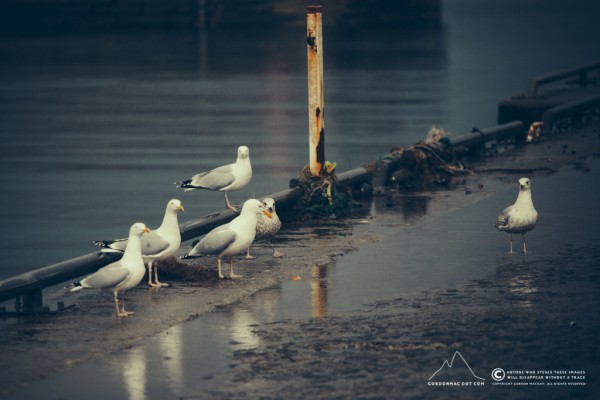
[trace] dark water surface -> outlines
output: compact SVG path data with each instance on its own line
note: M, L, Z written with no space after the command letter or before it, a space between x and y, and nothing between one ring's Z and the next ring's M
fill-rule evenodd
M179 217L184 221L222 209L222 196L217 193L181 193L171 182L234 160L237 145L249 145L255 174L250 186L232 196L237 201L282 190L307 162L306 63L303 26L255 40L249 40L249 32L219 32L203 38L177 35L125 35L0 38L0 222L1 278L94 251L91 240L125 236L130 223L140 220L155 228L160 223L167 200L180 198L187 211ZM328 26L325 14L325 55L327 159L337 162L340 171L356 167L387 152L391 146L415 143L435 124L457 134L495 124L497 102L503 97L522 92L531 76L593 61L600 52L600 25L596 24L593 2L526 2L514 1L483 5L475 1L444 2L444 27L441 32L411 33L388 32L347 36Z

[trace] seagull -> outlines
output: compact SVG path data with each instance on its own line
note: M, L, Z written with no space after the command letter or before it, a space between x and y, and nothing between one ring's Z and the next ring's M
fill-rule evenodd
M142 223L139 222L132 225L130 229L126 248L121 259L102 268L93 274L88 276L81 280L73 283L73 287L69 291L77 291L86 288L111 290L113 293L116 310L118 317L126 317L134 313L125 310L125 306L124 295L125 291L134 287L141 282L144 276L145 272L144 262L142 256L142 235L151 231ZM122 292L122 304L119 308L118 292Z
M207 234L195 245L191 251L181 257L181 259L187 259L200 257L203 255L217 255L218 273L219 278L225 278L221 271L221 258L225 256L229 257L230 269L230 278L238 278L243 276L234 274L232 260L233 256L242 253L248 248L255 238L256 232L257 219L260 214L264 215L268 218L272 218L272 214L264 208L261 202L255 199L250 199L245 202L242 208L240 215L228 223L215 228Z
M510 253L513 253L512 233L522 234L523 249L523 253L527 253L525 238L525 234L533 229L536 225L538 218L538 214L533 205L531 194L531 181L527 178L521 178L519 181L520 190L516 202L502 211L497 220L495 226L498 230L510 233Z
M158 279L156 264L154 267L154 282L152 281L153 263L158 260L163 260L173 255L179 250L181 242L181 236L177 218L177 213L185 210L178 199L172 199L167 204L163 220L159 228L142 237L142 253L144 260L148 267L148 286L155 287L168 286L168 284L160 282ZM118 239L114 240L94 241L97 246L103 247L102 252L123 252L126 248L128 239Z
M224 195L227 208L237 213L237 209L229 203L228 192L244 188L249 182L252 176L252 171L249 153L249 148L245 146L239 146L237 152L237 159L235 163L230 164L218 167L214 169L194 175L191 179L175 182L176 186L188 191L199 189L204 189L224 192Z
M267 239L267 243L273 252L273 258L280 258L284 256L284 254L274 249L271 243L271 239L275 236L280 229L282 224L275 210L275 200L272 198L265 198L262 202L264 208L272 214L272 218L268 218L262 214L259 214L257 221L255 241L261 239ZM251 260L256 258L250 255L250 246L244 259Z

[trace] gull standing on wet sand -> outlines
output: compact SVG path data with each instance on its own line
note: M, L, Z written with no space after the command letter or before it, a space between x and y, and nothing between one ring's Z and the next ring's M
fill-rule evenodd
M199 173L187 180L174 182L176 186L188 191L199 189L204 189L224 192L226 207L236 212L239 211L229 203L228 195L228 191L240 190L248 184L252 176L252 171L249 153L249 148L245 146L240 146L237 151L237 158L235 163L226 165L204 172Z
M280 258L284 256L284 254L274 249L271 243L271 239L275 236L280 229L282 224L276 212L275 205L275 200L272 198L265 198L262 203L266 210L272 214L272 218L269 218L262 214L258 214L255 241L262 239L267 239L267 243L273 252L273 258ZM250 247L248 247L247 253L244 259L251 260L255 259L255 257L250 255Z
M502 211L497 220L495 226L498 230L510 233L510 253L513 253L512 233L522 234L523 249L523 253L527 253L525 238L525 234L533 229L536 225L538 218L538 214L533 205L531 193L531 181L527 178L523 178L519 179L520 190L516 202Z
M245 202L239 215L230 222L215 228L207 234L195 245L191 251L181 257L181 259L187 259L200 257L204 255L217 255L218 277L224 279L221 269L221 257L228 256L230 265L230 278L238 278L243 276L234 273L232 260L233 256L244 252L251 244L255 238L257 219L260 213L272 219L272 214L264 208L261 202L255 199L250 199Z
M142 223L136 223L131 226L125 250L121 259L102 268L80 281L74 282L70 291L77 291L86 288L110 290L113 294L117 315L119 317L126 317L134 313L125 310L125 302L124 297L125 291L134 287L143 279L145 273L145 269L141 251L142 239L142 235L151 231ZM122 303L119 308L118 292L122 292Z
M162 223L159 228L142 237L142 253L144 260L148 267L148 285L154 287L169 286L165 283L161 283L158 279L157 266L152 264L156 261L165 259L173 255L179 250L181 242L181 236L177 217L177 213L185 210L178 199L173 199L168 202ZM119 239L115 240L94 241L97 246L103 247L102 252L121 252L125 251L127 245L128 239ZM153 271L154 269L154 282L152 281Z

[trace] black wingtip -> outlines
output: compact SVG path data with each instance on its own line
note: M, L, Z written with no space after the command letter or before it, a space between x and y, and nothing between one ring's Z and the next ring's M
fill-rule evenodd
M186 180L182 181L177 181L173 183L179 188L187 188L192 187L191 184L191 180Z

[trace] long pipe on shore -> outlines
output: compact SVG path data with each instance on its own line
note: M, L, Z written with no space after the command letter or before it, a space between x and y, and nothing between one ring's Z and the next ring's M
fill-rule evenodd
M42 308L41 290L46 287L62 283L96 271L98 269L118 259L121 254L113 253L103 253L99 251L31 271L0 281L0 302L21 296L23 297L23 305L33 308ZM516 121L511 123L480 130L460 136L452 141L453 145L471 148L479 147L487 141L522 135L525 131L522 122ZM228 209L180 224L182 242L205 234L215 227L228 222L237 215ZM284 209L292 205L299 200L304 193L302 187L294 187L263 197L272 197L276 202L278 208ZM371 175L365 168L361 167L337 174L339 185L343 187L349 187L369 180Z

